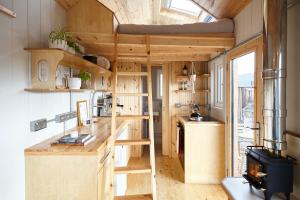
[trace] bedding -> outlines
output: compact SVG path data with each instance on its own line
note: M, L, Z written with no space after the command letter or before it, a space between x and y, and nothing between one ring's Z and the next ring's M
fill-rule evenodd
M120 24L118 27L118 33L123 34L191 34L212 33L233 33L234 29L234 25L233 20L229 19L224 19L209 23L195 23L191 24L169 25L149 25L127 24Z

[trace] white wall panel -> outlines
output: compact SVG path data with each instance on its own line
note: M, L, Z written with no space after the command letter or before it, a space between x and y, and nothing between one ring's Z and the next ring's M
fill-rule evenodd
M299 78L300 74L300 58L299 54L300 50L300 37L299 39L300 32L300 4L296 5L288 10L288 40L287 47L288 45L287 62L287 123L287 130L294 131L292 132L300 133L300 117L299 119L300 113L300 86L299 88L300 82ZM288 143L288 149L287 153L292 156L300 160L300 139L290 136L289 135L287 139ZM295 174L294 179L294 194L300 199L300 167L298 164L294 169Z
M26 47L47 47L49 32L53 29L66 26L66 12L53 0L0 0L0 3L13 10L17 13L17 18L12 18L0 12L0 131L1 135L0 148L0 155L1 159L0 170L0 188L1 200L25 200L25 182L24 149L63 131L63 124L48 123L48 128L37 132L30 132L30 121L45 117L49 119L54 117L55 114L66 112L70 110L70 93L50 93L42 94L25 92L24 89L30 87L30 54L23 49ZM72 94L72 109L76 108L76 100L89 99L89 93ZM76 125L76 119L67 123L68 128Z

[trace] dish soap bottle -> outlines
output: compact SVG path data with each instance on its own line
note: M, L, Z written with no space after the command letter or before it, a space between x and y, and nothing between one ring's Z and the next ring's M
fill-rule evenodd
M182 71L183 75L187 76L188 74L188 70L186 65L184 65L184 67Z

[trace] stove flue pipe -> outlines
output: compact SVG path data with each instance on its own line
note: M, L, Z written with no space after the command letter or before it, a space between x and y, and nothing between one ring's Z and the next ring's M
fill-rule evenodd
M287 57L287 0L264 0L264 29L263 33L264 41L264 63L263 72L264 106L263 112L264 120L264 145L271 150L280 154L281 150L285 150L287 148L286 137L284 133L286 129L286 77L287 73L286 69Z

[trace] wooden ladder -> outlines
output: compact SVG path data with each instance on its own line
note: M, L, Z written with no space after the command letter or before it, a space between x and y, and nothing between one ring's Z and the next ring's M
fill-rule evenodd
M138 145L149 145L150 161L150 166L138 167L131 166L129 167L114 167L114 163L113 161L112 174L143 174L147 173L151 175L151 186L152 194L129 195L123 196L117 196L113 198L116 200L157 200L156 187L156 181L155 158L154 135L153 113L152 92L152 83L151 66L150 49L149 36L146 36L147 66L147 72L117 72L118 58L117 46L118 42L118 35L115 35L115 61L113 65L112 92L112 135L114 140L113 149L113 159L114 157L114 146L121 145L131 145L129 146ZM149 124L149 138L145 139L133 140L116 140L116 119L141 120L148 120ZM144 96L148 97L148 115L140 115L118 116L116 115L117 99L118 96ZM118 76L145 76L147 79L147 83L148 93L117 93L117 84Z

